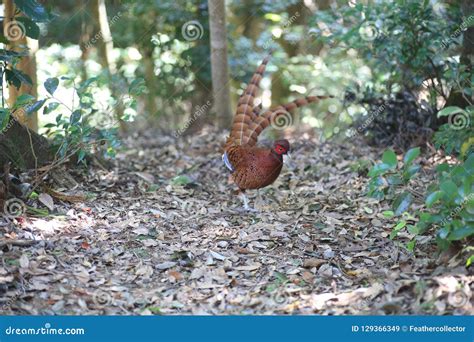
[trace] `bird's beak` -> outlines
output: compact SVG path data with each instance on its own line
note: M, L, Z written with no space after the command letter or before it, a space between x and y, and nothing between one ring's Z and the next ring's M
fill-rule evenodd
M291 158L291 156L290 152L288 152L284 155L283 159L283 163L286 164L288 163Z

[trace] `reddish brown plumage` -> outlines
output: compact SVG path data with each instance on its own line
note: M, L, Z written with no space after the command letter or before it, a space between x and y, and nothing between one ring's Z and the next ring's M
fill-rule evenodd
M281 171L283 163L283 157L290 149L289 142L285 140L276 141L272 149L257 147L256 144L260 133L267 127L274 124L278 126L278 121L280 117L297 108L307 104L331 97L332 96L310 96L296 100L286 104L274 107L260 114L262 106L254 106L254 101L258 87L269 59L269 55L263 61L252 78L249 84L239 100L231 131L224 148L225 152L223 158L227 166L232 172L232 178L240 190L263 188L273 183L278 177Z
M234 169L232 176L235 183L242 190L262 188L271 184L277 179L281 171L283 163L282 154L278 154L274 149L262 148L254 146L244 145L233 145L226 151L228 158Z

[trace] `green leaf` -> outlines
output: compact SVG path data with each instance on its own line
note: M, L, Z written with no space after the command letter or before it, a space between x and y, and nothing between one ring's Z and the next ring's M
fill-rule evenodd
M407 228L408 232L411 234L417 235L421 233L420 229L421 227L417 225L409 225Z
M396 197L393 204L394 211L396 216L400 215L408 209L410 205L412 200L412 194L406 191Z
M391 218L395 215L393 211L383 211L383 216L386 218Z
M44 22L49 21L49 16L44 7L35 0L14 0L16 7L21 11L28 17L37 22Z
M440 188L450 200L455 196L457 195L457 190L458 190L457 186L454 182L450 180L446 180L440 184Z
M47 90L49 94L53 95L56 90L58 86L59 82L58 78L49 78L44 82L44 86L46 90Z
M56 109L60 104L61 103L55 102L51 102L44 108L43 113L45 115L46 115L50 113Z
M189 184L193 182L191 178L185 175L179 175L181 176L177 176L172 179L172 184L175 185L185 185Z
M471 174L474 173L474 153L470 153L468 157L464 163L463 167Z
M29 115L33 113L38 111L44 104L46 101L46 99L42 99L44 100L39 100L32 104L25 107L26 111L27 114Z
M78 163L79 163L84 160L84 159L86 155L86 151L82 149L81 149L78 154Z
M19 107L24 106L31 103L32 102L36 99L33 95L26 93L24 94L22 94L19 96L17 98L14 105L15 108Z
M413 240L409 242L408 242L406 246L408 250L412 252L414 249L416 242L417 241Z
M464 226L464 227L456 229L451 232L448 237L448 240L452 241L456 240L460 240L469 236L474 235L474 227Z
M465 113L465 112L462 108L455 106L450 106L443 109L437 113L437 117L446 116L447 116L458 113Z
M406 223L407 222L402 220L393 228L391 233L389 237L391 239L395 238L398 234L399 231L405 227Z
M25 35L33 39L34 39L38 40L40 35L40 29L38 25L30 19L26 17L20 17L18 16L14 19L18 22L24 27Z
M10 111L6 108L0 108L0 132L4 132L3 131L7 126L10 119Z
M474 264L474 255L471 255L466 261L466 267L469 267L473 262Z
M400 230L406 226L407 222L402 220L403 221L401 221L393 228L396 230Z
M444 193L443 191L436 191L428 195L425 201L426 206L430 209L433 205L435 203L440 199L443 197Z
M32 86L33 84L31 78L26 74L14 68L12 69L6 69L5 72L5 77L8 83L9 84L14 86L18 89L20 88L22 84L26 84Z
M391 169L391 166L387 164L383 163L379 164L377 164L372 167L368 174L369 177L376 177L382 174Z
M437 172L441 174L445 172L449 172L450 168L450 165L446 163L442 163L442 164L437 165L435 169L436 169Z
M388 180L389 185L393 186L394 185L398 185L403 184L403 182L401 178L398 174L394 174L396 175L391 175L387 177L387 182Z
M395 168L397 165L397 157L394 151L390 150L386 150L383 154L382 159L383 163L384 163L390 166L390 168Z
M407 181L413 178L413 177L420 169L421 168L420 165L411 165L404 171L403 176L404 180Z
M79 110L75 110L71 115L70 120L70 124L72 125L76 125L80 120L82 116L82 110L78 109Z
M84 93L91 84L98 81L98 77L91 77L82 82L76 90L77 90L77 92L81 94Z
M420 148L418 147L414 148L413 148L406 152L403 161L405 165L405 167L411 164L420 154Z

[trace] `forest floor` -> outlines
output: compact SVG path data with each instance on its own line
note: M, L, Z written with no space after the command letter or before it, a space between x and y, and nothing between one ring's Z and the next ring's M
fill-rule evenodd
M74 203L60 201L56 198L48 217L25 216L14 218L0 218L0 314L7 314L317 314L473 314L474 276L464 266L464 259L451 250L439 255L432 237L419 235L414 253L403 247L412 236L405 232L395 240L388 238L397 220L384 218L382 212L389 207L365 196L367 177L359 170L363 160L378 160L383 150L368 147L361 141L342 144L331 142L322 144L303 134L294 139L292 157L275 184L261 191L263 200L256 203L256 193L250 193L251 201L260 211L256 213L240 212L241 203L228 180L228 174L221 161L220 148L225 136L209 132L196 137L175 139L150 133L128 138L110 169L93 167L88 171L68 170L73 177L67 181L50 178L51 185L56 191L87 195L87 200ZM423 169L412 189L423 191L433 175L431 163L437 155L422 160ZM39 241L30 246L21 245L21 241L34 239Z

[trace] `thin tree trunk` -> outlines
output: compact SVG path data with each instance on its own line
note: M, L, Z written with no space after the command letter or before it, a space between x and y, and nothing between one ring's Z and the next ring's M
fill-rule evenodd
M225 4L225 0L208 0L209 8L210 41L211 49L211 57L212 79L214 109L217 114L219 127L222 128L230 127L232 116L230 101L230 92L228 66L227 51Z
M117 73L116 65L112 57L113 49L113 43L106 7L105 0L94 0L92 4L93 6L93 14L98 25L100 36L97 42L96 42L101 65L108 71L110 85L113 98L117 101L117 103L114 110L116 119L119 123L122 132L126 131L126 127L125 123L122 119L124 111L124 107L122 99L123 94L121 94L120 89L117 89L117 84L114 82L113 77Z
M149 48L140 50L143 56L144 76L146 84L147 84L148 92L145 96L145 106L147 110L148 115L153 118L157 118L156 87L156 81L155 66L153 56L153 48L151 45Z
M81 78L83 82L88 78L88 74L86 66L86 63L90 55L91 39L94 32L95 31L94 22L90 20L89 14L81 10L81 32L79 40L79 44L81 51ZM79 2L78 6L83 6Z
M29 94L37 98L37 67L35 55L38 49L38 41L26 37L23 31L21 39L9 41L10 50L19 51L24 49L19 46L26 46L30 49L28 55L22 57L16 66L16 68L29 76L32 80L33 85L22 84L19 89L13 86L9 86L9 94L8 103L11 108L21 94ZM22 112L17 112L16 116L19 122L25 125L30 129L36 132L38 131L38 117L37 112L32 113L27 116ZM12 0L4 0L4 7L5 14L4 23L4 28L14 19L15 11L15 7Z

